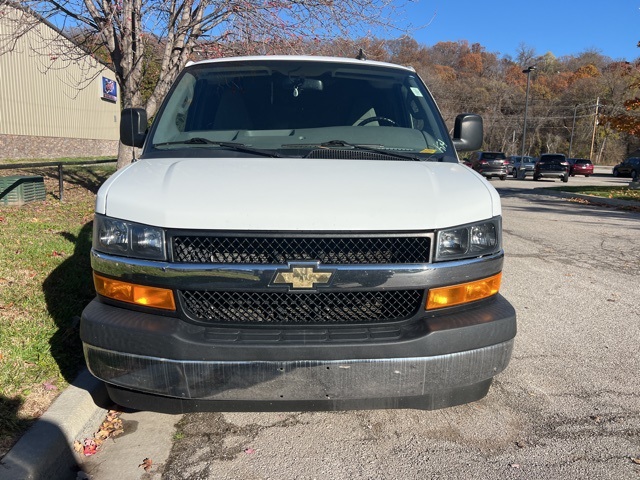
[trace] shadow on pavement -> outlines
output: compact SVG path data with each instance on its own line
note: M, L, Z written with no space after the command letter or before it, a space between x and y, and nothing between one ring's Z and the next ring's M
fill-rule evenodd
M0 480L37 479L76 479L79 468L74 454L69 447L62 431L58 426L49 421L41 419L37 421L17 443L0 460ZM32 422L18 417L17 413L21 404L20 400L0 397L0 409L3 425L13 425L21 430L25 430ZM5 449L9 447L12 440L7 431L3 431L0 437L2 444L1 454Z

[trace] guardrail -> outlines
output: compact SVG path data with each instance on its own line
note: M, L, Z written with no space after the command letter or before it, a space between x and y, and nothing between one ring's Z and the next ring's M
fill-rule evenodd
M26 163L4 164L0 164L0 170L6 170L21 169L41 167L57 167L59 184L59 200L63 202L63 166L80 166L100 164L113 163L117 162L117 159L106 159L104 160L71 161L67 162L42 162Z

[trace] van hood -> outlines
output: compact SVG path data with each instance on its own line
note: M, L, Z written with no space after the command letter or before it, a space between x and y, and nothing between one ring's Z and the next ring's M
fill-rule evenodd
M141 160L115 173L102 187L97 195L96 212L117 218L165 228L187 229L262 231L415 231L442 228L483 220L501 214L500 199L495 189L482 177L464 165L453 163L397 161L338 160L289 158L176 158Z

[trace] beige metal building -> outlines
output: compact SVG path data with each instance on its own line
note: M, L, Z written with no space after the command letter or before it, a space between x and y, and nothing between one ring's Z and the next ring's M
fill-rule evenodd
M72 157L117 156L120 108L119 89L113 72L80 49L48 22L21 9L4 4L0 22L0 159L27 159Z

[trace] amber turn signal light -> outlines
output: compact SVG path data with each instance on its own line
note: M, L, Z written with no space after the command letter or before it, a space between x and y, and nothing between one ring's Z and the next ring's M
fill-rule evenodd
M502 273L499 273L494 276L471 282L455 285L431 289L429 291L426 307L429 310L453 306L480 300L489 297L498 293L500 286Z
M175 301L172 290L154 287L139 285L103 277L95 273L93 275L96 292L101 295L108 298L141 306L176 311Z

